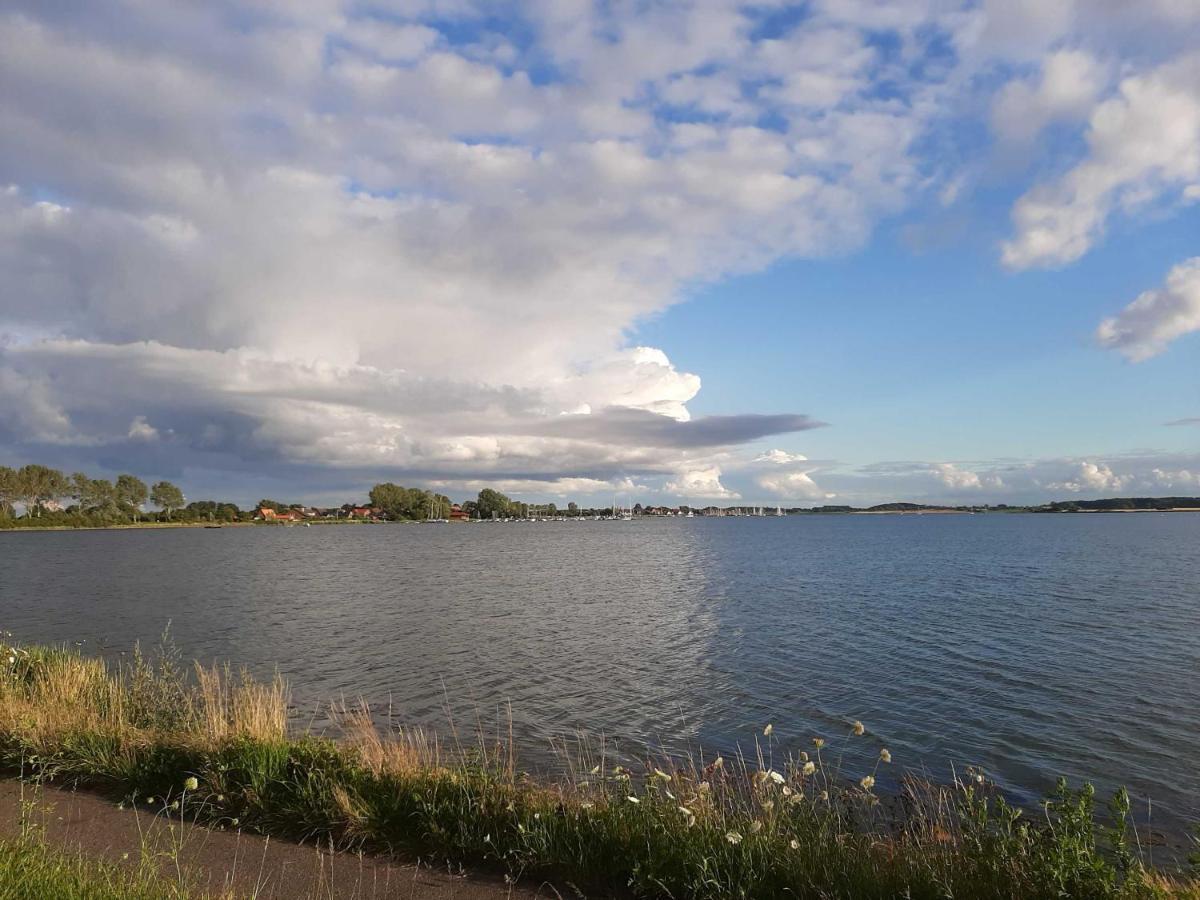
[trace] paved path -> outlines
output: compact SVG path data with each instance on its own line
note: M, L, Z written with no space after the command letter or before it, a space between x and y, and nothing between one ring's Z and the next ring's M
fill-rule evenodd
M163 812L123 809L97 795L51 787L36 788L6 779L0 781L0 836L13 837L20 833L23 808L26 819L41 827L51 845L120 863L136 864L144 846L157 855L166 877L178 877L173 854L198 887L218 895L228 892L261 900L474 900L549 900L579 896L572 890L557 891L549 885L528 884L508 885L491 876L449 873L422 866L404 865L377 857L320 851L316 848L263 837L184 824L176 818L172 830Z

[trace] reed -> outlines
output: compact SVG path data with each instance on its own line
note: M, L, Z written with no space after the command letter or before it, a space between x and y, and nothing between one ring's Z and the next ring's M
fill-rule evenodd
M1062 783L1037 816L1009 806L981 773L970 770L947 786L908 776L899 797L877 796L874 778L893 761L884 747L868 771L845 773L837 760L849 742L871 740L859 722L826 743L816 737L808 750L776 761L778 741L769 725L746 758L648 759L635 768L613 764L603 745L580 742L561 747L567 774L556 781L535 780L518 772L509 739L480 739L465 749L421 729L381 731L365 704L338 708L337 739L288 728L288 691L281 678L265 684L223 667L184 669L168 652L152 662L137 654L128 663L108 663L59 649L13 646L0 657L0 764L53 778L109 787L138 803L176 807L217 828L238 828L419 857L423 860L499 868L514 876L543 876L588 892L620 891L646 897L746 898L847 897L1109 898L1200 897L1200 888L1183 870L1156 871L1142 855L1128 822L1128 800L1120 793L1103 812L1089 786L1073 789Z

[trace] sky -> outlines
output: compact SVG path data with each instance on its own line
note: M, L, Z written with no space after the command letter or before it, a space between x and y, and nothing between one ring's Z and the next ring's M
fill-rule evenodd
M343 503L384 479L467 498L485 486L535 501L725 504L1022 503L1105 496L1200 495L1200 10L1198 0L813 0L803 3L409 0L0 0L0 465L37 461L99 477L127 471L180 484L189 498Z

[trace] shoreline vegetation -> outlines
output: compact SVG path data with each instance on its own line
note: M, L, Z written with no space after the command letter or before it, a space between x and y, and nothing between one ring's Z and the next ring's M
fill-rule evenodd
M6 643L0 649L0 762L6 774L97 789L141 808L164 809L204 825L503 872L516 879L544 878L591 895L610 892L652 898L908 898L1200 897L1200 887L1179 861L1156 860L1138 842L1124 791L1103 805L1087 785L1072 790L1064 781L1036 813L1010 807L982 772L969 769L947 786L904 775L899 797L881 797L874 788L877 775L902 765L856 721L837 734L805 737L807 750L784 756L778 726L764 725L750 752L736 758L646 759L636 766L616 764L603 745L562 745L565 775L550 781L522 774L509 736L442 739L424 729L379 729L365 705L335 709L336 737L310 733L288 719L288 689L281 677L265 683L225 667L184 667L173 650L107 661L72 650ZM843 771L843 752L866 747L876 762L861 771Z
M810 515L923 515L1039 513L1200 512L1200 497L1141 497L1062 501L1033 506L997 505L947 506L894 502L863 508L848 506L778 507L773 511L760 506L617 506L583 508L572 501L560 510L554 503L530 504L485 487L474 499L455 503L442 494L387 482L370 488L368 503L346 503L337 507L319 507L262 499L250 510L231 502L204 500L188 502L179 486L163 480L150 486L132 474L121 474L113 481L92 478L81 472L68 475L44 465L30 464L17 469L0 466L0 530L61 530L153 527L320 524L378 522L459 522L627 519L674 517L748 517ZM147 512L147 502L158 508Z

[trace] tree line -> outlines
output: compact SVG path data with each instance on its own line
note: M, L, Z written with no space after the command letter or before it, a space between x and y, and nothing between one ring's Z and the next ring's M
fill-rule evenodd
M28 525L136 523L144 519L169 521L178 518L192 518L200 513L197 508L205 503L186 505L185 497L179 487L166 480L149 485L132 474L120 474L114 481L92 478L81 471L69 475L41 464L30 464L16 469L0 465L0 524L18 522ZM143 510L148 502L158 510L148 514ZM233 504L212 504L214 512L218 506L229 507Z
M369 494L370 506L378 510L388 519L398 521L417 521L449 518L452 502L444 495L420 488L408 487L388 482L374 485ZM520 517L528 517L531 508L529 504L514 500L493 489L482 489L476 499L463 502L459 508L471 518L482 519ZM542 514L553 515L558 513L553 503L538 507Z

